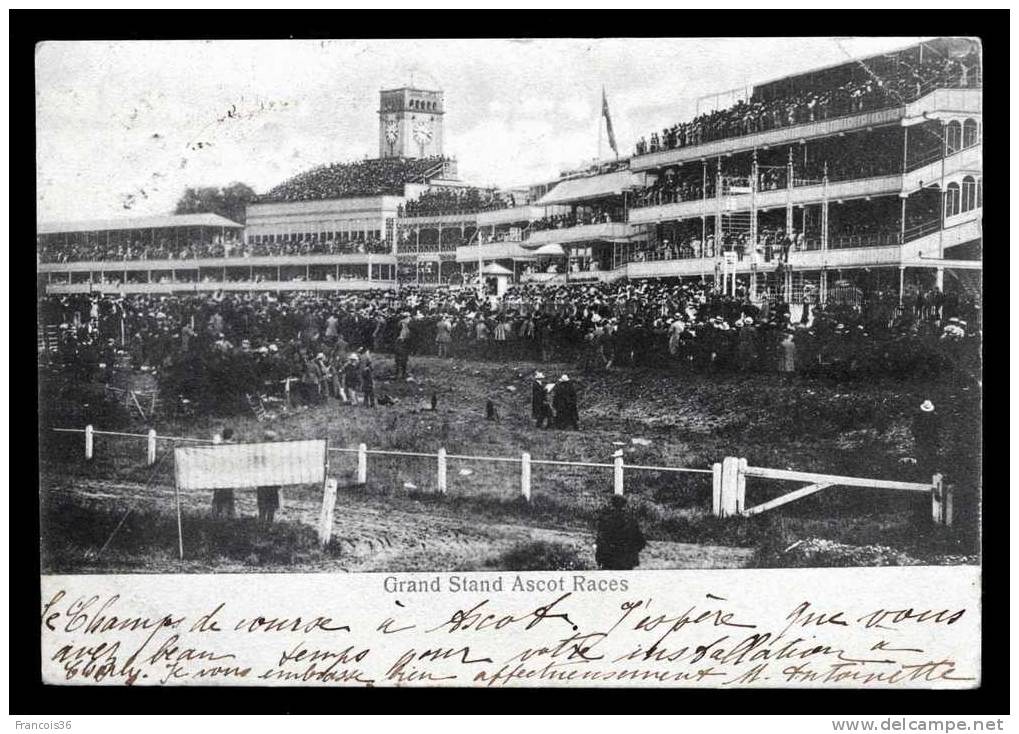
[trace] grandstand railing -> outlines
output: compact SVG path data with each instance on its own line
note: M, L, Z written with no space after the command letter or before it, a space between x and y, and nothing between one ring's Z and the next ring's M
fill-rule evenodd
M929 88L921 89L919 95L912 95L886 107L862 111L855 111L844 115L718 139L696 145L663 149L635 156L631 160L631 168L636 171L653 169L741 151L780 145L793 140L825 137L857 129L894 123L901 118L920 115L926 109L956 109L946 93L955 92L981 92L979 85L953 87L935 83Z

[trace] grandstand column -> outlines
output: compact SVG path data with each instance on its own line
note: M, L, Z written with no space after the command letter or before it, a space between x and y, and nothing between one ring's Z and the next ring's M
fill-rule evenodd
M903 195L900 195L901 201L900 223L899 244L901 247L905 242L905 238L906 206L906 202L907 196Z
M943 291L944 287L944 268L939 266L936 270L936 287L939 291Z
M786 232L791 232L793 228L793 207L792 203L793 183L794 170L793 161L793 153L791 145L788 150L787 173L787 179L786 216Z
M905 266L900 266L899 271L899 305L901 306L903 302L904 290L904 280Z
M757 239L757 191L759 170L757 152L756 147L752 154L751 179L750 191L751 195L751 214L749 236L751 250L755 247Z
M828 250L829 228L829 206L828 185L827 166L826 163L822 183L821 236L821 241L820 246L822 251Z
M721 155L716 159L716 206L714 230L714 251L712 255L715 259L717 264L721 254L721 232L722 210L722 190Z

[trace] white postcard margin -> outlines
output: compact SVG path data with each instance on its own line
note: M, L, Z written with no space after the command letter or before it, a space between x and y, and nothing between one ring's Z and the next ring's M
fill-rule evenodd
M480 573L127 575L42 576L41 616L44 682L59 685L121 685L562 687L861 688L967 689L980 685L980 568L973 566L740 570L504 572Z

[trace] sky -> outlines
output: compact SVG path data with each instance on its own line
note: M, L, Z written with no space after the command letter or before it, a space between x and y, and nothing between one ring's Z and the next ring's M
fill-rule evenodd
M602 86L606 92L620 154L629 155L637 138L693 116L706 95L722 95L786 75L907 46L920 38L708 39L506 39L50 42L36 49L36 102L38 221L60 221L168 214L187 186L223 186L238 180L261 192L295 174L321 164L378 156L378 90L413 84L445 93L445 153L457 158L461 179L476 185L516 186L550 180L560 171L597 157ZM613 155L604 141L602 156Z

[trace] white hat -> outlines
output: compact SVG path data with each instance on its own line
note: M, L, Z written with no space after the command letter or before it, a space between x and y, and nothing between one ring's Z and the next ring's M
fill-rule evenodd
M536 371L534 374L534 379L539 380L544 379L545 377L544 373L540 372L541 371Z
M930 400L926 400L921 404L920 409L925 412L934 412L935 408L934 404Z
M569 381L569 379L568 375L564 373L559 379L560 382L565 382Z

